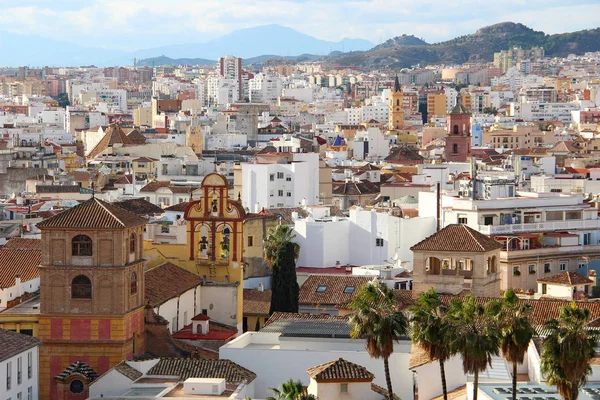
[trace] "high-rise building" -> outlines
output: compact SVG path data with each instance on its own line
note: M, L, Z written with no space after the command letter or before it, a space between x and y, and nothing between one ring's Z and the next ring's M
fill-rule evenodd
M243 82L242 58L237 58L231 55L227 55L227 56L219 58L218 63L218 72L220 77L222 78L234 80L237 82L239 89L239 98L244 99Z

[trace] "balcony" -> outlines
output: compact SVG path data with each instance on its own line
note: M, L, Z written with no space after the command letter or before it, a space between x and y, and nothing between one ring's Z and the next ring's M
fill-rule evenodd
M554 221L535 223L528 223L504 225L479 225L476 229L480 232L487 235L500 234L507 234L525 232L537 232L562 230L581 229L596 229L600 228L600 219L593 220L580 220L558 221Z
M534 248L536 249L500 251L500 259L504 261L516 261L522 259L527 259L539 257L560 256L562 255L567 256L572 256L579 255L584 256L590 253L597 254L600 252L600 243L599 245L559 246L553 246Z

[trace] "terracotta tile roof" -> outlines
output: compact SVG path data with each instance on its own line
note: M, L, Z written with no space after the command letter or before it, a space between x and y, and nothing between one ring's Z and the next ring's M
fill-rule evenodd
M122 362L118 364L113 368L127 378L132 381L134 381L143 376L143 373L139 371L131 366L125 361L122 361Z
M32 249L41 250L41 239L37 239L21 238L14 237L9 239L2 247L2 249Z
M360 276L330 275L310 275L300 288L299 299L299 304L322 305L336 305L346 303L352 299L360 286L372 281L372 277Z
M243 315L257 315L262 316L269 315L271 299L272 290L265 290L261 291L254 289L243 289Z
M391 150L389 155L383 160L385 161L395 163L399 163L403 161L412 161L423 162L424 158L415 151L408 147L404 146L402 147L398 147Z
M189 203L190 202L181 202L183 203L178 203L168 207L163 210L165 211L177 211L184 212L186 209Z
M98 376L95 370L85 363L80 361L76 361L70 365L58 375L54 378L63 382L67 380L70 375L77 374L82 376L89 382L95 380Z
M177 339L173 339L176 345L189 352L190 354L190 358L198 359L211 360L216 360L220 358L218 352L202 347L191 345L187 342Z
M133 160L133 162L152 162L159 161L159 160L154 158L148 157L140 157L138 158Z
M95 197L45 220L37 224L37 228L73 228L96 229L115 229L131 227L146 224L146 220L122 208L103 201Z
M20 275L21 283L40 277L39 268L41 261L41 251L37 249L4 248L0 250L0 290L14 286L16 276Z
M547 277L538 279L537 282L543 283L547 283L572 286L579 285L593 284L594 281L578 273L578 272L571 271L569 272L563 272Z
M463 224L451 224L411 247L411 251L433 251L456 252L486 252L502 248L502 245L489 237Z
M375 195L380 193L380 185L366 180L357 182L353 181L347 182L333 182L332 193L334 195Z
M371 383L371 390L376 393L382 396L383 396L384 399L388 399L388 393L387 389L373 383ZM399 396L394 393L393 395L393 399L396 400L402 400Z
M132 183L132 179L131 175L125 175L120 177L114 181L114 184L130 184Z
M0 362L17 355L29 349L41 344L41 340L38 338L3 329L0 328Z
M132 129L126 136L132 144L145 144L146 142L146 137L142 134L136 129Z
M364 367L340 358L337 360L315 366L307 369L307 374L318 382L370 382L376 377Z
M198 187L172 185L170 181L153 181L144 186L139 192L154 192L161 188L166 188L170 189L174 193L190 193Z
M115 123L110 125L106 131L105 135L103 137L98 143L90 152L88 155L88 158L94 158L100 154L109 147L111 147L115 144L121 144L125 145L130 144L134 144L128 137L123 130L120 125Z
M322 320L333 321L348 321L348 316L342 316L326 314L295 313L275 312L271 316L265 323L264 327L279 321L318 321Z
M160 215L164 213L164 210L150 202L144 199L138 198L140 199L130 199L118 202L111 203L132 213L142 216L156 215Z
M178 359L162 358L158 363L147 372L147 375L177 376L179 380L183 381L189 378L220 378L224 379L229 383L233 383L240 384L245 381L251 382L256 378L256 374L229 360L209 360L187 359Z
M178 266L171 263L166 263L146 271L144 276L145 280L145 292L146 302L149 302L152 307L156 307L172 298L176 297L202 283L202 278Z

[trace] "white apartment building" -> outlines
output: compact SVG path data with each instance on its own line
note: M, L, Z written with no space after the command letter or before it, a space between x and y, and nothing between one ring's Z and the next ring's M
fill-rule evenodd
M0 393L2 393L3 399L26 400L37 400L39 397L39 378L38 349L41 343L40 339L7 330L0 329L0 366Z
M376 212L359 208L350 210L349 218L330 216L328 207L308 207L309 217L303 219L296 217L294 221L295 240L301 247L297 266L321 268L350 265L383 265L404 266L411 270L413 255L410 247L429 236L435 232L435 218L431 216L405 219L382 212Z
M580 109L580 103L545 103L526 101L522 101L520 102L513 102L509 103L509 113L511 117L521 118L526 121L535 121L558 120L567 124L572 122L572 111L576 111Z
M220 105L227 105L239 101L241 97L240 94L240 85L235 79L223 78L224 77L211 76L206 79L207 103L209 106Z
M297 206L301 204L312 205L319 204L319 155L315 153L273 153L271 154L259 154L255 163L242 163L242 190L241 197L243 206L253 211L259 211L263 208L286 207Z
M370 160L375 161L382 160L390 154L390 137L385 135L378 127L370 127L365 131L357 131L355 137L347 142L352 150L352 153L355 160Z
M248 82L249 90L249 99L251 103L274 103L281 95L283 84L281 78L274 76L258 73Z

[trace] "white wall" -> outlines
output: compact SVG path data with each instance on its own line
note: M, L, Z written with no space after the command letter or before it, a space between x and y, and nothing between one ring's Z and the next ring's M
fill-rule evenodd
M341 393L341 383L317 383L314 379L310 378L310 383L307 392L314 395L320 400L336 400L340 399L351 400L380 400L384 398L381 395L374 392L371 388L371 382L353 382L347 383L347 393Z
M28 392L28 388L32 387L32 399L38 399L39 395L38 387L39 383L38 360L38 347L36 346L15 356L0 362L0 392L4 399L10 399L15 400L20 392L22 400L27 400ZM21 384L17 384L17 366L19 357L22 361L22 379ZM7 369L9 362L11 371L11 390L6 390L7 376ZM31 378L28 377L28 353L32 353L32 371Z
M162 304L154 309L157 314L165 318L169 323L169 328L172 333L179 331L185 326L191 324L191 318L201 313L202 309L201 305L201 293L203 288L200 285L195 288L190 289L178 297L173 298ZM185 316L187 312L187 321L185 321ZM175 318L176 320L176 330L174 323Z
M202 308L207 309L207 315L213 320L231 326L236 326L237 310L237 287L233 286L202 286L201 299ZM242 327L240 325L237 330L242 331Z
M419 398L430 399L442 395L442 389L439 362L436 361L416 368L416 374ZM445 370L447 390L451 391L465 384L466 378L464 373L460 356L454 356L445 363Z
M31 293L35 292L39 290L40 282L40 278L38 277L31 280L25 282L17 283L16 285L9 288L0 289L0 311L6 308L8 302L15 299L19 297L25 293Z
M301 341L291 337L287 341L296 341L298 345L295 349L289 348L280 349L276 346L271 346L273 334L265 334L271 335L263 345L250 346L242 348L244 342L248 342L265 333L248 332L239 337L220 348L219 354L221 359L229 359L256 373L258 377L254 380L256 397L263 398L272 395L268 388L278 387L284 382L290 379L301 380L304 385L309 385L309 377L306 372L308 368L341 358L365 367L375 375L374 383L386 387L383 364L383 360L372 359L366 351L362 340L340 339L305 339ZM412 399L412 374L408 369L411 342L403 341L394 345L394 352L390 358L390 367L393 390L401 399Z
M132 381L114 369L112 369L91 384L89 388L89 398L101 397L118 396L123 394L130 389L132 385Z

